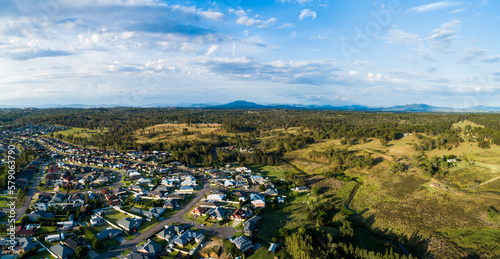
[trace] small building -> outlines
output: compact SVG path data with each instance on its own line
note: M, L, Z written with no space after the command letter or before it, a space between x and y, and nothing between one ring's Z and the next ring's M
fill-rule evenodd
M49 235L45 237L45 241L50 242L61 241L65 239L65 235L64 233L61 233L57 234Z
M211 194L209 195L208 195L206 200L215 201L223 201L225 198L225 194Z
M146 254L150 255L159 256L162 254L163 250L163 246L154 242L155 241L149 240L144 245L137 248L137 252L138 252L142 254Z
M122 230L109 227L96 234L95 237L99 240L110 239L115 237L121 234L122 232Z
M207 215L211 218L213 218L219 221L221 221L225 219L228 212L228 210L221 207L216 207L218 208L213 208L207 211L206 214Z
M250 240L245 236L241 236L236 238L230 241L243 253L244 253L252 249L253 249L252 241Z
M237 209L230 217L231 220L240 222L245 220L246 216L246 212L245 211L241 209Z
M24 237L19 239L19 243L23 252L25 252L34 248L36 248L36 244L29 238Z
M34 226L30 225L25 225L27 226L21 225L19 225L16 230L14 234L18 237L31 237L35 235L37 230Z
M256 226L260 221L262 219L261 217L256 215L257 216L254 216L248 220L242 223L244 228L243 233L246 235L251 236L256 227Z
M208 208L199 206L197 207L191 211L191 214L200 216L203 215L204 215L207 210L207 209Z
M278 246L279 245L275 243L271 243L271 244L268 250L268 254L273 253L273 254L275 253Z
M68 259L72 257L75 254L73 250L72 250L66 246L61 244L57 244L57 245L51 247L50 250L60 259Z
M77 247L86 245L87 243L84 239L84 238L80 236L78 237L72 237L64 241L63 244L65 245L74 251L76 251L76 249Z
M123 218L117 222L118 227L119 226L128 232L135 232L142 222L143 221L135 218Z
M295 191L300 192L305 192L309 191L308 187L306 186L299 186L295 188Z
M90 222L91 226L95 226L100 225L105 223L105 221L101 216L93 214L90 220Z

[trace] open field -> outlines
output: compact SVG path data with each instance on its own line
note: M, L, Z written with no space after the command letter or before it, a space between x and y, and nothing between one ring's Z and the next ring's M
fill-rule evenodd
M74 127L70 127L69 129L62 131L58 131L53 134L55 135L60 134L64 136L72 135L76 137L85 137L89 138L96 134L103 133L107 131L107 129L101 130L103 131L96 129L98 130L92 130L84 128ZM50 135L45 135L48 136Z
M223 130L221 124L193 124L189 125L180 123L179 124L169 123L160 124L145 128L144 130L139 130L135 132L134 137L138 143L151 142L162 141L185 140L191 140L200 138L200 135L210 134L212 133L216 134L231 135L231 133L229 133L225 130Z

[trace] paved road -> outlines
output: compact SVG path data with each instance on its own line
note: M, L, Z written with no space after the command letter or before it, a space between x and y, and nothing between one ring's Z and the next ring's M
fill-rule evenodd
M181 217L197 204L209 190L213 190L218 188L205 188L198 192L198 193L194 199L182 209L175 214L165 220L159 223L147 231L131 240L127 241L127 242L116 247L113 251L109 251L100 255L102 259L103 258L111 258L118 255L122 253L128 249L134 249L136 245L149 238L156 234L158 232L165 228L166 225L177 222L189 224L199 229L205 230L214 235L225 238L228 238L232 236L236 233L235 229L231 227L219 227L221 228L201 226L200 224L182 219Z
M22 207L17 209L16 221L20 219L25 213L26 209L30 206L31 201L34 195L38 193L37 188L42 176L43 176L44 171L45 167L52 161L49 161L42 165L42 166L39 173L37 174L36 178L28 192L27 196Z

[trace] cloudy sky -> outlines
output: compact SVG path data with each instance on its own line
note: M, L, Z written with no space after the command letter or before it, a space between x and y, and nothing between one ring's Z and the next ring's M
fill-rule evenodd
M312 104L385 106L415 103L424 103L438 106L467 107L477 105L500 105L500 15L499 1L436 1L368 0L364 1L316 0L227 0L171 1L149 0L0 0L0 105L83 104L110 104L137 106L158 103L175 105L193 103L225 103L236 100L245 100L265 104Z

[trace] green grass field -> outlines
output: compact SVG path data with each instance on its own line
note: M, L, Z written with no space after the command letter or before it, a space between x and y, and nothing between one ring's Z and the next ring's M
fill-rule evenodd
M104 133L108 130L106 129L102 131L100 130L92 130L84 128L72 127L68 129L67 130L55 132L54 135L61 134L64 136L72 135L75 136L81 137L85 137L89 138L96 134ZM51 135L47 135L45 136L49 136Z
M179 124L167 123L163 124L159 124L136 131L133 135L137 142L141 143L148 142L181 140L189 140L198 139L200 135L210 134L212 133L225 136L234 135L233 133L229 133L225 130L223 130L221 124L193 124L189 126L186 124ZM187 128L187 131L183 130Z

